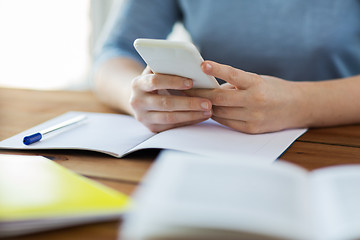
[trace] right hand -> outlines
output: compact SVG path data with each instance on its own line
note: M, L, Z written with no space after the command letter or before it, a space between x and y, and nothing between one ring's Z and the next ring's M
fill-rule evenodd
M132 80L132 92L131 94L130 103L133 109L135 118L149 128L153 132L160 132L169 129L201 122L211 117L212 113L212 104L208 99L196 97L190 97L181 92L181 90L187 90L192 88L193 83L191 79L177 76L152 73L150 69L146 68L141 75ZM170 95L166 90L180 90L181 96L177 95Z

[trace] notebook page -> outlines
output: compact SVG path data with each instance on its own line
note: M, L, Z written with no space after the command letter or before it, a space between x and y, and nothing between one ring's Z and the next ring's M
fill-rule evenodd
M158 148L178 150L209 156L215 156L222 157L225 155L232 155L247 154L259 157L267 162L272 162L279 156L300 136L307 131L304 129L294 129L271 133L259 134L248 134L242 133L221 125L212 120L208 120L198 124L172 129L158 134L137 146L134 150L145 148Z

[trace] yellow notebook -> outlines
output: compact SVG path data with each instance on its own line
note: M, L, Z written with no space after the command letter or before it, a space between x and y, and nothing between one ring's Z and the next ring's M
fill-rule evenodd
M27 156L5 155L0 155L0 237L16 235L84 223L95 222L117 218L129 208L129 198L125 195L87 178L74 173L46 158L38 156Z

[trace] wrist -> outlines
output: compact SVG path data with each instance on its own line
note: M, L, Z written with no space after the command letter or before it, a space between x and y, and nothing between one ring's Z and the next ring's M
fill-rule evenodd
M114 58L116 59L111 59L100 66L98 70L95 75L94 80L95 86L94 90L99 99L106 104L115 109L127 114L133 115L133 110L129 102L131 94L132 89L131 84L132 79L140 75L143 70L142 66L135 61L121 58Z
M292 119L292 128L296 128L309 127L313 125L314 120L316 117L314 109L315 100L313 91L314 91L314 82L289 82L291 91L290 91L292 107L292 117L289 118Z

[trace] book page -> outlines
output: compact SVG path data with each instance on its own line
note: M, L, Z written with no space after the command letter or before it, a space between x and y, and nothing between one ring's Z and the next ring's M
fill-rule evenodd
M306 198L307 194L307 171L287 164L268 165L248 163L244 160L227 159L226 161L172 151L168 151L162 154L145 179L144 184L135 196L136 206L135 211L124 224L124 234L128 237L138 239L144 239L155 236L169 237L175 234L182 234L190 229L208 229L201 234L206 234L209 229L228 232L234 232L253 235L270 236L278 238L305 238L307 228L304 224L304 220L308 215ZM252 161L252 157L248 157L247 161Z
M25 131L5 140L1 141L0 148L29 150L30 149L72 149L91 150L106 153L116 157L120 157L127 153L130 149L154 135L155 135L142 124L130 116L118 114L83 112L68 112ZM27 146L22 143L24 137L60 123L64 121L80 115L86 115L86 121L52 134L47 135L40 141Z
M314 207L317 217L316 221L318 224L316 227L318 235L317 239L349 239L360 238L360 165L345 165L343 166L339 166L326 168L314 171L311 175L311 179L312 183L314 200Z
M159 133L136 147L134 150L146 148L158 148L178 150L209 156L216 156L221 157L225 154L230 155L238 155L245 154L254 155L260 157L267 162L272 162L296 140L300 136L307 130L305 129L294 129L271 133L259 134L248 134L242 133L221 125L212 120L208 120L198 124L172 129Z

